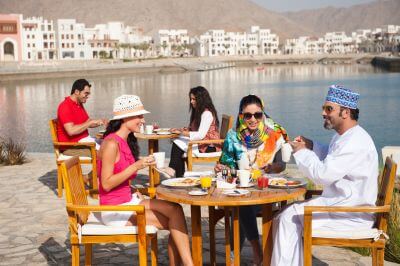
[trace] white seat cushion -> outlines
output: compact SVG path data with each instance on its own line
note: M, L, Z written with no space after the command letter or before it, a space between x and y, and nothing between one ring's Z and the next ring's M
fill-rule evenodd
M89 215L87 223L82 226L81 229L81 234L84 235L112 235L127 234L131 234L133 235L138 234L138 230L137 226L107 226L102 223L97 219L96 219L95 215ZM157 233L158 229L154 226L150 225L146 225L146 233L149 234L153 234Z
M194 157L203 158L220 157L222 153L221 151L217 152L205 153L200 152L198 149L198 147L194 148L193 149L193 153L192 153Z
M60 162L65 161L73 157L74 156L63 155L65 154L59 154L61 155L57 158L57 162L58 161ZM78 158L81 160L90 160L93 158L89 157L81 156Z
M378 240L381 235L387 235L381 230L376 229L378 228L370 228L372 229L352 230L319 230L313 229L312 232L312 237L327 238L335 238L354 239L368 239L372 238L376 240Z

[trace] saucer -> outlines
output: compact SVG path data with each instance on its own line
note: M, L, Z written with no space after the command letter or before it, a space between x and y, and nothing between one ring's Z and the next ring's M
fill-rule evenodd
M254 183L250 183L246 186L242 186L239 184L236 186L239 188L249 188L255 186L255 184Z
M188 192L189 195L196 196L203 196L208 194L208 193L207 191L197 190L192 190Z
M228 196L242 196L247 195L250 191L243 189L228 189L230 190L226 190L221 193Z

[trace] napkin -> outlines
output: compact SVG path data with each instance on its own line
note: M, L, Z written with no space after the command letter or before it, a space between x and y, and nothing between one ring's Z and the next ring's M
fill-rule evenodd
M191 171L187 171L184 173L184 177L198 177L202 176L213 175L213 171L197 171L199 172Z
M236 184L234 183L229 183L219 179L217 179L217 188L224 189L232 189L236 188Z

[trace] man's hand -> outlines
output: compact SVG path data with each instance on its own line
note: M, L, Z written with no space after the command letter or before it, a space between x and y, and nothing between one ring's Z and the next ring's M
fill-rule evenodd
M308 149L312 150L313 148L313 141L302 136L299 136L294 139L294 141L289 142L293 149L293 153L294 153L302 149Z
M89 127L92 128L98 127L104 125L104 123L103 119L91 119L89 122Z

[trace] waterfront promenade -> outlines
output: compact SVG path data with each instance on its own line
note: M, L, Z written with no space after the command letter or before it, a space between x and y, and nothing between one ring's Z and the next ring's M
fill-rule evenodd
M71 260L67 219L64 198L58 199L56 193L56 166L53 154L31 153L29 157L29 162L19 166L0 166L0 265L69 265ZM137 247L132 245L108 244L106 245L94 245L94 265L137 265ZM345 249L330 247L315 247L313 265L371 265L371 259ZM165 231L159 231L159 265L168 265L167 248L167 236ZM221 221L217 226L217 261L222 264L224 260L224 226ZM251 265L251 256L250 247L246 244L242 253L243 265ZM204 233L208 231L207 213L203 212L202 224ZM190 226L190 210L187 205L183 205L187 222ZM204 244L204 261L208 262L208 246ZM139 176L142 180L146 179L147 171L141 171ZM289 173L297 170L291 164L288 168ZM193 170L203 170L204 166ZM385 265L397 265L392 263L385 263ZM203 242L207 243L208 234ZM92 199L92 204L97 203Z
M94 76L110 74L158 73L177 73L189 71L201 71L236 66L264 66L280 64L313 64L317 63L326 64L331 64L370 63L377 54L323 54L321 55L279 55L257 56L227 56L205 57L169 58L121 60L75 60L65 61L67 60L36 62L10 63L0 63L0 80L4 81L11 80L39 79L44 78L58 78L74 76Z

